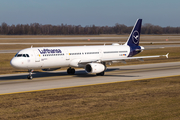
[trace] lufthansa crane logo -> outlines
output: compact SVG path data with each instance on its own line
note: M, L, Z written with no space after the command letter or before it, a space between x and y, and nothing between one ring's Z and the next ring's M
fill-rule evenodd
M139 32L138 31L134 31L132 37L134 43L137 44L139 41Z

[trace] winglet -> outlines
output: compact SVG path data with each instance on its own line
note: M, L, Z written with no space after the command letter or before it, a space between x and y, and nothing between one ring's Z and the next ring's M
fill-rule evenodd
M161 56L165 56L167 59L169 54L168 52L166 55L159 55Z
M170 53L168 53L164 56L166 56L167 59L169 54Z

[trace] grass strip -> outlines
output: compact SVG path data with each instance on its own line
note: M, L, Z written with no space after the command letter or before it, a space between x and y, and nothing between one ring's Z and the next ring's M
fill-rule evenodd
M6 120L7 119L19 119L17 120L26 119L34 119L32 120L41 119L71 119L75 120L88 119L101 119L105 120L114 119L174 119L180 119L180 95L179 97L180 91L180 76L175 76L177 77L172 77L152 79L136 81L116 83L101 85L88 86L84 87L74 88L60 89L27 93L23 93L7 95L2 95L0 101L0 119Z

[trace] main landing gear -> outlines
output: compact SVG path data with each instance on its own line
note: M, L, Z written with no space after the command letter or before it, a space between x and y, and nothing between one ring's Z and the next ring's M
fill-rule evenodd
M67 73L71 75L75 74L75 69L70 67L67 69Z
M27 79L32 79L33 78L32 75L33 70L28 70L29 74L27 77Z
M104 71L100 73L95 74L98 76L104 76Z

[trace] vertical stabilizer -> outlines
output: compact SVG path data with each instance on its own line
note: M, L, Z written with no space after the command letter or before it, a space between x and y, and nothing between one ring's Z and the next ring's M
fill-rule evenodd
M134 26L128 39L126 43L125 44L125 45L132 46L139 46L140 35L141 29L142 19L137 19L137 20Z

